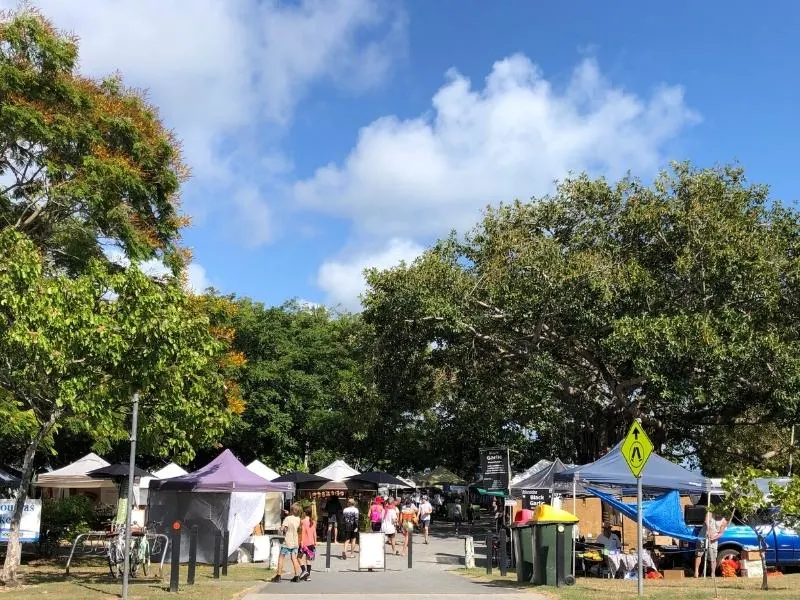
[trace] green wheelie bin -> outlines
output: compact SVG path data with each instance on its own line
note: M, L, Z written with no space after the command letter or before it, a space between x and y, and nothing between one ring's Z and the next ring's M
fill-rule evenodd
M535 585L561 586L575 584L575 579L573 568L574 536L574 528L579 519L569 512L546 505L540 505L536 510L531 522L532 530L530 547L532 556L532 580Z

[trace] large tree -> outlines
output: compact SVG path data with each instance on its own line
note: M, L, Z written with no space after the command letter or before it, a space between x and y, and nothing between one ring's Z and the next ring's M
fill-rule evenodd
M768 199L767 187L748 184L740 167L699 170L678 163L650 187L629 176L615 184L582 176L563 181L553 195L487 209L484 219L463 240L454 236L437 244L413 264L370 273L365 318L375 329L379 379L383 392L414 399L420 405L456 417L441 394L430 393L437 384L445 386L447 397L479 404L501 416L502 431L523 430L540 450L559 451L578 461L591 461L621 438L632 419L640 417L656 443L681 456L708 445L708 434L738 422L788 424L797 420L800 371L798 336L798 245L800 225L797 214ZM497 430L488 429L473 444L503 437Z
M92 259L104 259L111 249L122 253L135 262L157 256L177 272L186 258L176 244L180 227L187 221L179 214L177 198L181 181L186 175L177 142L139 92L126 88L118 76L98 82L77 73L78 47L75 38L55 30L50 23L31 8L0 16L0 228L12 228L29 236L45 254L48 267L77 273Z
M228 348L211 332L209 320L175 280L164 282L155 281L134 268L113 272L100 262L89 263L85 272L76 277L47 275L42 255L25 236L8 228L0 233L0 413L26 445L2 580L13 581L19 560L19 519L33 475L34 456L64 423L107 445L126 438L132 393L138 392L141 398L140 439L143 451L185 459L192 458L196 448L220 439L234 412L241 411L240 397L225 388L224 369Z
M238 311L233 322L235 330L234 347L248 358L239 378L246 409L228 442L240 456L248 460L258 458L281 470L323 466L330 459L342 457L357 460L364 458L374 422L381 416L366 377L363 352L368 334L358 316L333 313L322 307L311 307L295 302L270 308L246 299L238 301Z

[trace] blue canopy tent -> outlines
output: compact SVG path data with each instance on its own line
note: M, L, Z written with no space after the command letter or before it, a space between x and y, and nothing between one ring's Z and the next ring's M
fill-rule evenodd
M621 453L620 443L604 456L592 463L568 468L554 476L555 481L585 483L622 488L624 494L636 489L636 482ZM642 473L642 487L651 490L676 490L681 492L698 494L708 491L711 482L700 473L686 469L654 453L652 453Z
M642 501L643 525L652 531L688 542L694 542L700 539L694 533L694 529L686 525L680 503L680 497L677 491L673 490L663 494L652 500L646 500ZM637 505L633 503L626 503L606 492L591 487L586 489L635 522L637 518Z
M595 462L566 469L553 477L557 481L571 481L574 491L579 483L609 486L623 494L629 494L636 489L637 482L621 453L621 442ZM672 490L697 494L710 491L710 481L701 474L684 468L653 453L649 457L641 476L642 487L653 493ZM573 514L575 511L575 492L573 492ZM606 493L609 497L613 497L612 493ZM573 573L575 558L573 554Z

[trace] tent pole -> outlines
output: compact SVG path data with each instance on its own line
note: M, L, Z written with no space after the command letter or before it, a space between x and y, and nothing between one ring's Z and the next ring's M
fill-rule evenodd
M576 571L576 537L577 527L573 527L573 534L572 557L572 576L575 577ZM576 516L576 499L577 475L573 473L572 497L573 511L573 515Z
M139 395L137 391L133 396L131 432L130 441L130 453L128 479L128 494L126 512L124 539L124 562L123 569L122 600L128 600L128 594L130 563L129 559L131 539L131 525L133 493L135 468L138 419Z

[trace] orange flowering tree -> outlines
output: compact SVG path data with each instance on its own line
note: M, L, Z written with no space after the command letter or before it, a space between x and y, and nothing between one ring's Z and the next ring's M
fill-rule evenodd
M177 244L180 229L188 220L179 212L178 196L181 182L189 174L182 162L179 144L140 93L125 87L119 77L98 81L77 74L78 45L75 38L55 30L46 19L30 8L0 15L0 228L12 228L29 236L46 254L49 265L76 274L92 259L105 259L104 248L116 248L134 262L157 256L177 274L186 259Z

